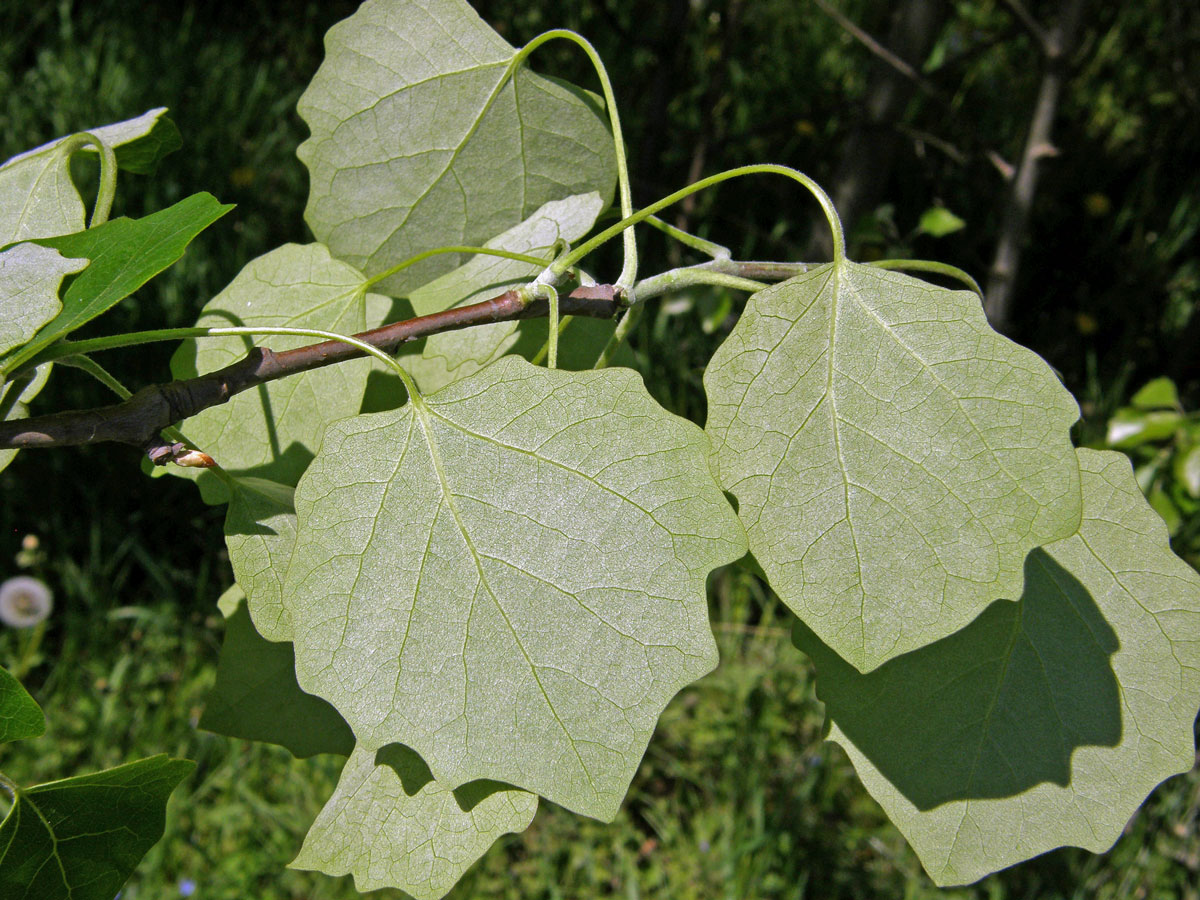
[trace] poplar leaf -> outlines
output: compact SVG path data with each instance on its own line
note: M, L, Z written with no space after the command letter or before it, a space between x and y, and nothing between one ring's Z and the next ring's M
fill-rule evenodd
M227 548L235 579L247 597L251 617L258 632L268 641L290 641L292 636L291 614L284 605L282 594L283 582L295 541L294 489L289 486L251 477L234 478L224 527Z
M399 742L414 749L448 787L483 778L510 783L596 818L614 817L663 707L680 688L711 670L718 658L706 615L705 580L710 570L744 555L743 531L709 470L707 441L699 428L657 407L634 371L615 369L574 373L538 368L517 357L507 358L404 409L334 422L296 491L297 539L282 595L292 617L299 682L304 690L327 698L347 720L364 750Z
M616 174L612 137L595 98L580 89L536 75L521 65L510 79L517 51L485 24L464 0L370 0L326 34L326 58L297 106L312 135L297 151L310 173L311 189L305 216L314 234L338 256L372 276L422 251L452 245L477 246L526 218L547 201L594 191L610 198ZM381 282L381 291L399 296L458 265L452 256L429 259Z
M189 438L236 477L249 475L293 486L310 461L328 420L358 413L373 360L364 358L310 371L239 393L227 403L208 408L185 422L183 429ZM367 319L367 285L362 273L333 257L322 244L287 244L250 261L222 292L207 303L197 321L199 327L292 327L355 334L382 323ZM184 378L221 369L243 358L253 346L267 346L278 352L318 342L316 338L263 335L258 337L214 337L184 342L171 361L175 378ZM209 495L225 494L210 477L200 480Z
M17 679L4 668L0 668L0 744L39 736L45 732L45 717L40 708Z
M1032 552L1025 563L1025 589L1019 603L999 600L959 633L893 660L863 676L800 624L795 643L817 663L819 693L831 724L829 738L843 746L867 788L916 850L929 874L940 885L964 884L1059 846L1075 845L1097 853L1109 849L1149 792L1166 777L1190 770L1194 761L1193 725L1200 705L1200 576L1170 551L1166 530L1137 487L1128 459L1119 453L1078 450L1083 477L1083 518L1078 533Z
M711 360L704 379L709 401L708 430L721 484L736 496L752 552L781 599L836 652L862 672L961 629L997 597L1020 595L1023 562L1030 549L1073 533L1079 523L1079 474L1068 430L1079 414L1074 400L1040 357L993 332L974 293L939 288L897 273L842 261L829 264L753 295L736 327Z
M357 890L363 893L386 887L400 888L418 900L438 900L450 890L467 869L504 833L523 831L531 823L537 808L537 796L496 783L477 783L453 790L437 782L419 756L404 746L391 745L378 752L357 748L347 761L335 792L315 821L292 868L319 870L331 875L353 874Z
M38 244L56 249L65 257L89 259L91 263L69 283L62 297L62 310L37 332L34 338L0 362L0 370L10 372L48 346L101 315L179 259L194 237L234 207L220 204L208 193L199 193L140 219L118 218L82 232L38 239Z
M89 264L89 259L66 259L57 250L30 243L22 243L0 253L0 356L28 342L40 328L52 319L63 306L58 295L62 280L66 275L79 272Z
M548 336L546 321L512 321L495 323L432 335L426 340L422 354L424 363L414 367L422 390L432 392L453 381L471 374L513 350L525 329L540 335L539 348ZM533 280L543 268L499 257L476 255L465 264L412 292L409 297L417 316L482 301ZM557 241L575 242L590 230L604 204L599 194L594 192L545 204L528 219L487 242L486 247L545 257L548 265L552 258L552 249Z
M74 777L17 791L16 799L0 827L0 898L71 898L75 900L112 900L143 856L163 835L166 801L171 791L195 768L193 762L160 755L89 775Z
M21 240L73 233L84 229L85 204L70 176L69 157L60 146L68 137L62 137L11 158L0 166L0 246ZM182 145L177 130L168 119L162 118L167 108L155 108L133 119L87 130L114 148L119 167L138 172L150 171L159 158Z

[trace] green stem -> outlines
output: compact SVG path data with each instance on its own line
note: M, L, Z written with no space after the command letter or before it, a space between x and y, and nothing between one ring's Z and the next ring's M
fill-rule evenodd
M542 268L554 259L549 260L525 254L492 248L468 246L446 246L426 251L409 258L366 280L363 287L367 289L407 268L434 256L449 253L469 253L475 255L485 255L503 258L525 263Z
M945 276L961 282L983 299L984 294L977 282L965 271L951 265L935 261L919 260L890 259L870 262L866 265L887 270L903 270L928 272Z
M600 81L610 121L617 165L618 186L622 218L628 219L633 213L632 196L624 140L615 97L607 71L599 55L588 41L581 36L568 30L559 29L549 31L532 39L517 55L523 60L538 47L552 39L563 39L573 42L583 50L593 64ZM636 240L633 228L624 231L624 257L623 268L615 285L627 290L636 282L638 263ZM568 267L555 268L554 275L559 277Z
M0 421L7 419L12 410L20 400L21 396L36 377L36 367L32 367L15 375L7 382L0 381Z
M668 271L644 280L637 287L635 298L636 303L685 287L702 284L726 287L736 290L756 292L768 286L766 283L697 267L683 267Z
M100 158L99 184L89 228L95 227L107 221L115 195L117 176L117 164L114 149L95 135L87 132L81 132L64 139L59 151L68 157L87 146L92 146L98 151Z
M593 368L598 369L606 367L637 323L640 318L642 310L646 307L639 305L635 305L626 310L609 340L596 362Z
M85 372L107 387L123 400L127 400L132 396L132 392L98 363L86 356L79 355L60 358L59 365L75 368Z
M646 222L663 233L685 245L697 250L714 259L731 259L731 251L726 247L704 239L678 228L655 216L648 216Z
M810 177L789 167L772 164L759 164L737 168L706 177L655 202L600 232L551 265L550 270L557 277L613 237L661 210L696 192L736 177L755 174L782 174L797 181L810 191L821 206L830 225L833 237L833 253L835 262L845 260L845 237L840 221L829 197Z
M550 348L550 340L548 339L534 357L530 360L533 365L539 365L547 358ZM557 333L560 337L574 319L576 317L570 316L563 316L560 321Z
M548 358L547 366L551 369L557 368L557 355L559 331L559 298L557 290L551 284L536 284L532 289L533 297L548 299L549 313Z

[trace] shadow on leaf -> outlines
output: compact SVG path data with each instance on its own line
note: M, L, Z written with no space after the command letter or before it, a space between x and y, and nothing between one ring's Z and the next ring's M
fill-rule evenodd
M386 765L393 769L399 778L403 789L408 796L414 796L434 779L428 766L416 751L400 743L392 743L380 748L375 754L375 766ZM469 813L480 803L495 793L516 790L512 785L488 779L480 779L463 784L453 790L454 798L462 811Z
M963 630L863 674L835 654L799 621L793 629L793 643L812 658L818 670L817 696L826 704L827 724L834 723L901 793L920 809L927 810L950 801L1014 796L1043 781L1065 786L1070 780L1072 751L1081 746L1116 746L1122 734L1119 689L1109 658L1119 648L1116 635L1083 585L1042 550L1033 550L1025 561L1025 591L1020 602L996 601Z

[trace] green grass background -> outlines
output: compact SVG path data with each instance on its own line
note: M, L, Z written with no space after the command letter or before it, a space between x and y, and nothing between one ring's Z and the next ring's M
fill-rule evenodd
M455 898L925 898L1200 898L1200 778L1195 771L1159 787L1109 855L1059 850L962 890L940 892L858 782L841 751L820 741L822 717L808 661L789 644L790 616L754 577L734 569L713 576L711 597L722 661L718 671L686 690L668 707L618 821L606 826L544 804L528 832L503 839L456 887ZM122 893L124 898L222 898L335 898L356 896L350 881L284 869L336 781L340 759L294 760L282 749L214 736L196 727L214 671L222 630L214 601L231 579L220 541L221 511L203 507L191 486L174 479L144 480L130 449L105 447L57 453L26 453L0 479L0 578L14 573L22 539L36 535L40 549L23 557L26 570L53 585L57 607L37 650L30 652L28 634L0 633L0 662L30 666L25 682L48 713L47 737L0 749L0 767L24 784L95 770L162 751L196 760L199 768L171 797L166 833ZM305 132L294 112L295 99L321 59L320 35L355 3L63 3L4 4L0 12L0 159L65 133L170 105L186 145L151 177L123 176L115 214L141 215L202 189L239 204L182 262L99 323L105 331L190 324L200 306L251 258L285 241L308 239L301 218L307 179L293 152ZM648 384L668 407L702 422L700 372L722 334L722 294L699 292L646 315L635 344ZM100 404L108 399L78 373L60 370L44 396L42 409ZM170 346L104 360L133 386L163 379ZM1098 371L1074 388L1089 399L1098 420L1122 398L1126 382ZM776 232L771 221L744 223L746 246L768 253ZM637 61L615 74L619 96L636 92ZM639 136L636 115L627 127L632 142Z

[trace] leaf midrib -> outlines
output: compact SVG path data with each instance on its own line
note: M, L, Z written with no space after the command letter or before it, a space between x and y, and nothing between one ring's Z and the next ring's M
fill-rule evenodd
M503 618L529 669L549 710L562 731L594 793L598 796L599 792L590 771L584 763L573 738L551 701L538 673L538 668L533 662L512 622L488 580L478 552L463 521L445 472L441 455L429 418L433 411L428 409L424 402L414 397L412 402L421 425L445 502L450 510L465 544L470 552L481 583ZM477 436L447 419L437 417L468 435Z

